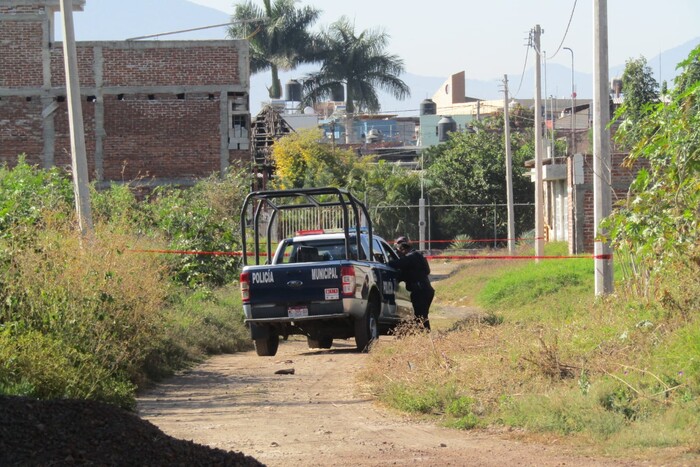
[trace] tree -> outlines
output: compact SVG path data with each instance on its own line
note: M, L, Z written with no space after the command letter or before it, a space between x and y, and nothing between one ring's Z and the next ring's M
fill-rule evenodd
M364 200L370 212L375 232L384 238L392 239L402 235L407 235L413 239L417 239L419 235L418 220L419 213L417 207L420 196L420 174L416 171L404 168L392 163L383 161L371 164L363 164L362 176L354 179L353 191Z
M420 179L418 173L384 161L376 163L368 156L360 158L351 150L335 148L321 141L320 130L303 130L298 133L290 134L279 139L273 147L273 157L276 168L275 178L270 182L273 187L281 189L327 186L334 186L348 189L357 197L365 202L370 211L375 232L386 238L393 238L399 235L408 235L415 239L418 235L417 224L418 213L416 207L420 194Z
M275 142L272 155L275 165L275 177L272 181L273 186L280 189L326 186L346 187L352 183L351 179L355 176L359 161L353 151L335 148L320 141L322 137L321 130L305 130L285 136Z
M354 27L345 16L320 34L314 58L322 63L321 71L306 76L303 84L304 102L311 105L321 100L331 97L339 86L345 85L346 112L350 123L355 110L377 112L381 108L377 92L377 88L390 92L396 99L403 99L410 96L410 89L399 77L404 71L403 61L397 56L385 52L389 37L386 33L378 29L364 31L357 36ZM351 132L348 127L346 134L349 139Z
M649 279L653 274L672 267L673 263L700 264L700 60L700 47L696 47L687 59L679 65L685 71L675 79L675 88L671 92L669 101L649 106L635 126L622 127L614 137L631 143L627 164L644 161L648 166L639 171L627 197L615 210L607 221L613 246L630 259L630 277L637 280ZM637 284L642 286L646 291L646 284Z
M453 205L448 209L442 209L439 214L432 217L439 220L433 223L433 235L442 238L454 238L460 235L467 235L473 238L492 238L494 234L494 211L493 204L503 204L507 203L505 165L505 153L503 133L496 128L487 131L488 124L478 124L475 132L452 133L448 141L426 151L427 173L430 189L431 205ZM522 169L518 172L517 167L523 167L524 157L518 147L524 143L526 136L517 132L512 134L512 140L514 159L513 190L515 203L524 203L531 202L533 195L533 185ZM516 211L516 232L521 232L532 227L532 212ZM499 236L507 234L507 216L501 215L496 218L496 226Z
M624 145L630 145L632 141L639 138L638 132L634 131L638 124L650 110L651 105L659 101L659 85L653 76L652 71L644 57L636 59L630 59L626 63L622 78L622 90L624 98L624 103L617 111L614 119L620 122L624 134L629 136L625 139L617 138Z
M229 27L228 36L234 38L247 38L250 42L250 74L271 70L272 84L268 89L270 98L278 99L283 95L279 78L279 70L292 70L302 63L310 61L309 51L313 40L308 30L317 20L321 11L309 6L298 9L295 6L296 0L263 0L263 9L254 4L252 0L236 5L232 20L237 22Z

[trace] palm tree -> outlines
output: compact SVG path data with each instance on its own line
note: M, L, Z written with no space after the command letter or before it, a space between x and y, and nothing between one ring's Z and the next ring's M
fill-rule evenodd
M270 98L279 99L282 93L278 70L292 70L301 63L309 61L309 51L313 40L307 29L317 21L321 11L310 6L297 9L295 5L297 0L264 0L262 8L254 4L252 0L248 0L244 4L236 4L232 19L235 23L229 27L228 34L230 38L247 38L250 42L250 74L271 70L272 84L268 89Z
M306 76L303 84L304 102L309 105L328 98L340 87L345 86L345 98L348 123L352 123L352 115L356 109L360 111L377 112L381 107L376 90L379 88L391 93L396 99L404 99L410 95L410 90L406 83L398 78L404 71L403 61L397 56L385 52L389 37L386 33L379 29L367 30L356 36L354 26L346 17L342 17L319 35L314 56L315 60L322 63L321 71ZM345 135L349 140L351 132L348 128Z

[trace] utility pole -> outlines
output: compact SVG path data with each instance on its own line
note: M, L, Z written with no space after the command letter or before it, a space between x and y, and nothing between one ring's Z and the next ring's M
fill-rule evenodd
M419 248L421 251L425 251L426 227L425 205L424 190L424 151L425 150L421 149L420 161L421 167L420 177L421 195L419 201Z
M569 180L567 184L570 195L571 203L574 206L569 211L570 215L569 217L571 225L570 231L571 235L569 243L571 246L569 250L572 253L578 253L577 242L577 209L577 202L575 178L575 169L576 137L575 133L576 123L576 96L574 75L575 77L574 56L573 48L563 47L571 53L571 86L570 139L570 145L569 149L570 155L568 165L568 176Z
M541 103L541 88L540 37L542 33L540 25L536 25L534 30L533 41L535 52L535 160L535 256L540 258L544 253L544 227L543 204L543 186L542 163L542 126ZM541 260L538 258L536 262Z
M63 48L68 102L68 109L70 132L72 166L76 211L81 233L84 237L92 234L93 228L89 193L85 138L84 131L80 87L79 82L73 18L73 0L60 0L61 17L64 34Z
M613 272L612 253L607 235L600 225L602 220L609 216L611 212L611 167L610 132L608 128L610 120L610 104L608 58L608 43L607 0L594 0L594 123L593 128L594 150L593 170L594 194L594 214L595 236L594 250L595 266L595 295L605 295L613 292Z
M504 117L505 153L506 175L507 197L507 210L508 230L507 237L509 254L514 254L515 246L514 208L513 199L512 155L511 150L509 112L508 78L506 73L504 76Z

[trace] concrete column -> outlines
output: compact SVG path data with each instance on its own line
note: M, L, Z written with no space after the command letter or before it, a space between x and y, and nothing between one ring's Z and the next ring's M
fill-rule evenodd
M95 176L97 181L100 182L104 180L104 137L106 136L105 125L104 93L103 84L103 75L104 65L103 48L98 46L93 48L93 68L96 98L94 111L95 125L95 146L94 150L95 166Z
M220 176L222 176L228 171L230 163L229 158L230 158L229 143L229 126L231 123L229 117L229 108L228 91L221 91L220 96L220 166Z

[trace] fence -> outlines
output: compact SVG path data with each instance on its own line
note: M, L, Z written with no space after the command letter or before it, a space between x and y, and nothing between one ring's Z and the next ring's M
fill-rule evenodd
M500 247L508 243L507 204L459 204L426 206L426 225L425 231L426 249L430 250L447 248L457 239L470 243L472 248ZM401 235L407 235L412 241L419 241L419 205L377 205L367 207L372 219L374 233L390 241ZM342 229L343 225L342 210L338 207L325 207L281 212L276 221L273 241L290 236L299 231L321 229ZM514 207L515 233L517 239L534 229L534 203L515 203ZM350 225L355 226L354 214L350 212Z
M324 229L343 229L343 212L341 208L337 207L312 208L297 210L283 211L279 214L275 231L281 238L285 238L294 235L295 232L307 230ZM349 217L349 227L355 226L355 219L354 214L350 210Z
M495 203L491 204L458 204L426 206L425 220L426 222L425 231L426 249L431 250L448 248L454 239L468 240L477 248L506 246L508 238L508 225L507 204ZM407 235L413 242L420 238L419 213L419 205L400 206L378 205L368 207L373 223L375 233L389 240L400 235ZM533 230L535 217L534 203L515 203L514 207L515 237L520 239L524 234Z

